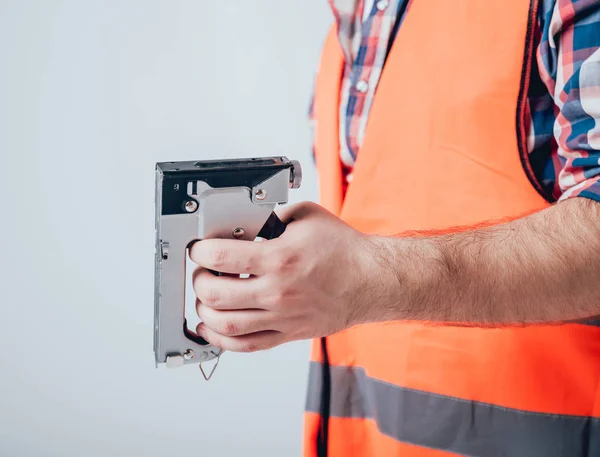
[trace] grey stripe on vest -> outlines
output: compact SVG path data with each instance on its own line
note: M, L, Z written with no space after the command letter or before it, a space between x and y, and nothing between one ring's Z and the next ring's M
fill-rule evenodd
M331 417L363 418L374 419L382 433L399 441L473 457L600 457L600 418L537 413L507 408L404 388L368 377L363 369L354 367L332 366L331 371ZM322 365L311 361L306 411L319 413L322 378Z

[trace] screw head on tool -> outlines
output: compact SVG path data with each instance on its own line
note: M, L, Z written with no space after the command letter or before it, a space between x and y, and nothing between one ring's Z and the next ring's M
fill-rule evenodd
M234 238L238 239L243 237L245 233L244 229L242 228L237 228L233 230L232 235Z
M188 349L184 351L183 355L184 359L189 360L193 358L194 357L194 353L193 350L189 349Z
M258 189L255 195L257 200L263 200L267 197L267 193L266 190L262 189Z
M191 213L196 211L198 207L198 203L197 202L193 200L190 200L185 203L185 209L186 211Z

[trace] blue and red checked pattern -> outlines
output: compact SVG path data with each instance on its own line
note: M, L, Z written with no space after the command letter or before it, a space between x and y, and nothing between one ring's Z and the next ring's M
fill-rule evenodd
M528 128L527 149L532 170L549 200L554 201L579 196L600 201L600 0L541 0L537 18L531 78L527 100L526 119ZM346 173L350 172L361 145L371 104L393 34L396 17L400 27L404 14L410 11L411 0L329 0L338 25L338 35L346 57L340 107L340 154ZM310 122L314 122L311 101Z
M342 96L339 115L341 120L339 129L342 163L349 167L353 165L363 137L370 107L386 56L388 43L391 37L399 6L403 0L329 0L338 26L338 37L346 59L341 90Z

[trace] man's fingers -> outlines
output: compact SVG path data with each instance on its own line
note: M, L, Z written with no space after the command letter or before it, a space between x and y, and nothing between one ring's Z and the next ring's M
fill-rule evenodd
M201 323L197 326L196 333L212 345L227 351L234 352L254 352L269 349L285 342L283 334L276 331L268 330L242 336L238 336L232 337L223 335L216 332Z
M267 330L275 330L276 324L273 314L269 311L249 309L245 310L226 311L216 310L198 301L197 306L197 314L206 327L224 336L238 336L245 335Z
M259 302L258 294L260 277L241 278L237 276L217 276L203 268L199 268L194 271L193 280L193 287L197 298L203 303L211 308L220 310L259 309L266 309L265 304Z
M325 211L322 207L314 203L310 202L302 202L296 204L280 208L277 212L278 216L284 224L288 224L296 220L303 219L311 215Z
M193 244L190 250L190 256L191 260L200 266L211 270L225 273L238 274L247 274L262 275L269 271L268 247L268 243L260 243L251 241L219 239L206 239Z

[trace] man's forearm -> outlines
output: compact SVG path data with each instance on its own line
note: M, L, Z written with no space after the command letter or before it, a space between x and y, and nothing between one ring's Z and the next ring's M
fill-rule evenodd
M389 241L394 285L389 288L389 293L377 315L377 320L411 320L481 326L495 326L567 322L600 316L600 204L583 198L578 198L559 203L544 211L503 224L449 234L396 238Z

